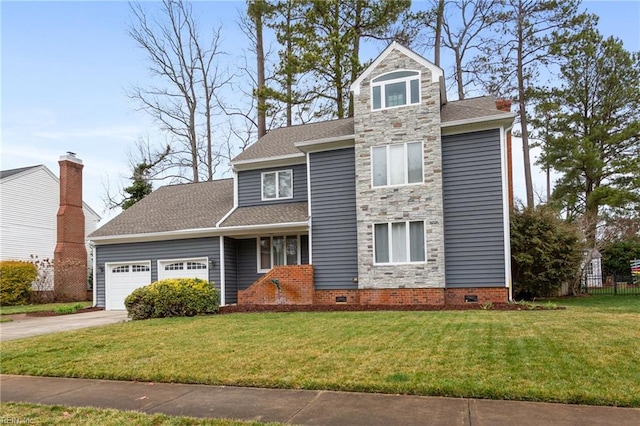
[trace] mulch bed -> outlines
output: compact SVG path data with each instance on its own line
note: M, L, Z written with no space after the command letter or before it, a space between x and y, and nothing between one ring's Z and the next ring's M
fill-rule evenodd
M563 307L555 307L537 306L529 307L512 303L497 303L493 304L489 307L473 303L475 304L451 305L357 305L353 304L335 305L233 305L220 307L219 314L263 312L323 312L346 311L450 311L473 310L514 311L542 310L566 309Z
M47 317L52 316L69 315L73 314L61 314L54 311L42 311L40 312L32 312L26 313L26 316L33 317ZM81 309L73 313L76 314L81 313L85 313L104 310L104 308L98 307L89 307Z

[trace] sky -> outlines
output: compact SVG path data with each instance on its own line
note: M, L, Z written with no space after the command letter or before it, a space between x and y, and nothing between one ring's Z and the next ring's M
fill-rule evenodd
M129 173L129 154L139 138L159 138L157 127L126 95L126 90L137 84L144 85L150 78L144 54L127 35L126 29L131 17L127 1L39 1L0 1L0 170L43 164L58 175L58 158L69 150L84 162L84 200L107 220L118 212L105 210L104 198L108 187L113 194L124 184ZM194 11L202 28L222 25L222 49L226 51L228 64L232 68L242 62L242 51L247 48L246 38L236 26L239 14L245 7L245 1L212 1L194 1ZM623 40L626 50L640 51L640 0L626 1L584 1L585 8L600 16L599 29L606 36L613 35ZM514 183L516 198L525 199L521 144L514 143ZM538 168L534 166L534 185L537 193L545 194L545 178ZM369 46L362 61L373 58L385 48L383 44ZM414 7L420 7L420 1L414 1ZM150 1L144 5L155 6Z

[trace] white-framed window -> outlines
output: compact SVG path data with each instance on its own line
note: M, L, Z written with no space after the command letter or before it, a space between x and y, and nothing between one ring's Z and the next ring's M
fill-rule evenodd
M199 262L190 261L186 262L186 269L189 270L198 270L207 269L207 267L206 263L202 262Z
M184 262L178 262L174 263L164 265L164 269L165 271L184 270Z
M131 271L134 272L146 272L150 271L150 267L147 265L131 265Z
M121 265L123 266L118 266L113 268L112 271L112 273L129 273L129 265Z
M371 83L371 89L372 109L377 110L416 104L420 103L420 71L400 70L384 74L373 79Z
M425 262L426 244L425 224L424 221L407 221L402 222L378 223L374 224L374 264L420 263Z
M372 167L372 187L390 186L422 183L424 180L423 161L423 146L422 142L412 142L410 143L396 144L372 147L371 149Z
M282 171L264 172L261 174L262 192L262 200L286 199L293 197L293 170L280 170Z
M257 238L258 262L257 268L258 272L268 272L273 266L280 265L297 265L301 263L300 242L300 235L288 235L286 236L266 236Z

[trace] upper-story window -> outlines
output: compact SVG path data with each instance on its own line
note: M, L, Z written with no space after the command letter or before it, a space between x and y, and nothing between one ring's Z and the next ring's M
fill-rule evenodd
M373 79L371 84L372 90L372 109L376 110L420 103L420 73L417 71L394 71L380 76Z
M407 143L372 147L372 181L373 187L400 185L419 183L423 183L423 148L421 142Z
M262 173L262 200L288 199L293 197L293 170L281 170L283 171L266 172Z

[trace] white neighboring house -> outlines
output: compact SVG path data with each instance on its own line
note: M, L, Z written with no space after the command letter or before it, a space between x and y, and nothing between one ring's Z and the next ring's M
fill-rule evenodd
M32 254L40 259L53 258L57 240L57 216L60 200L60 179L44 165L39 165L23 168L0 171L0 260L31 260ZM83 201L83 209L85 220L85 236L94 231L101 217ZM87 240L87 252L90 257L92 252ZM92 264L88 258L88 265Z

